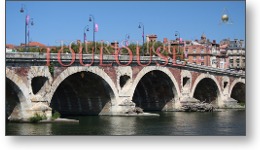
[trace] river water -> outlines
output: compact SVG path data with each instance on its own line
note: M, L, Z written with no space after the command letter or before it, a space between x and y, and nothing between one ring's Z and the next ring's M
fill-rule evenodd
M79 123L44 123L40 124L22 123L6 123L6 135L176 135L180 136L185 135L227 135L231 136L236 135L246 135L246 114L245 110L222 110L219 112L208 113L194 112L152 112L160 114L160 116L132 117L101 116L70 117L79 119Z

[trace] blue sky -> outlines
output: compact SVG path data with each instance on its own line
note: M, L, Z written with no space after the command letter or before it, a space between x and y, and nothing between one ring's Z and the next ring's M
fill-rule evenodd
M123 2L105 2L77 1L76 2L68 1L53 2L51 1L42 2L38 1L33 2L7 1L6 4L6 43L18 45L24 42L25 14L20 13L21 4L25 4L29 15L34 19L34 25L30 29L30 40L40 42L46 45L59 45L61 40L66 41L74 41L78 39L83 40L83 30L86 25L92 26L92 22L88 22L89 14L95 15L95 22L99 25L99 30L96 34L96 41L104 40L107 41L121 41L125 39L126 34L130 34L130 40L142 42L142 30L138 28L139 22L143 23L145 27L145 35L150 34L157 34L158 40L162 41L164 37L170 39L174 39L175 31L179 31L181 37L185 40L190 40L199 39L203 32L211 40L216 39L218 43L222 38L232 38L245 39L245 2L241 1L222 1L216 2L198 1L194 2L188 1L183 2L177 1L152 2L147 1L141 2L133 1ZM228 11L229 15L234 24L220 24L221 16L225 7ZM87 35L87 39L92 40L92 27Z

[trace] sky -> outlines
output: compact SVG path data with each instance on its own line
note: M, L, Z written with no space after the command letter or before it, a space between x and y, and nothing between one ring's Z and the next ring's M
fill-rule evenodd
M142 42L142 29L138 28L139 22L143 23L145 35L152 34L156 34L161 42L163 38L174 39L176 30L180 33L181 38L185 40L192 40L199 39L203 33L212 41L214 39L218 42L222 39L226 38L235 39L245 39L245 1L221 1L217 2L203 1L194 1L196 2L186 1L183 2L179 1L145 1L141 2L133 1L111 1L107 2L101 1L97 2L91 1L45 1L47 2L39 1L22 2L20 1L6 1L6 43L9 44L19 45L25 41L25 13L20 13L21 5L25 5L27 12L34 21L34 26L30 26L30 41L36 41L49 46L56 45L60 45L60 41L64 41L68 43L74 41L79 40L83 41L84 28L89 24L90 30L87 34L87 40L93 41L93 23L89 21L89 15L92 14L100 29L96 33L96 41L124 41L127 34L130 36L130 41L138 41ZM221 17L226 12L234 24L227 24L221 23Z

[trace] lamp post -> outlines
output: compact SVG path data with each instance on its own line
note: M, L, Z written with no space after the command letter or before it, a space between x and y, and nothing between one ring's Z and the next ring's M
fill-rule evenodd
M125 43L126 41L125 45L128 46L128 42L130 38L130 36L131 35L127 34L125 36Z
M139 24L138 28L141 29L142 28L143 29L142 32L143 43L142 56L144 53L144 26L142 22L139 22Z
M177 31L175 31L175 37L179 36L178 37L178 52L180 52L180 33Z
M89 22L93 22L93 40L94 48L94 52L96 50L95 37L95 19L93 15L89 15Z
M27 41L29 41L29 31L30 25L33 26L34 25L33 18L30 18L29 14L28 16L28 12L25 6L26 5L22 5L21 10L20 8L20 13L24 13L24 11L26 11L25 22L25 50L27 51L28 46Z
M87 38L86 33L86 31L89 31L89 26L88 25L84 27L83 41L85 43Z

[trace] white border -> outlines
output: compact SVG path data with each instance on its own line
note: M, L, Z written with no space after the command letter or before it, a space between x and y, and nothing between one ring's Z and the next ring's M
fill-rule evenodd
M112 136L113 137L104 136L94 137L96 136L66 137L58 137L50 136L32 137L34 136L27 137L23 136L19 137L5 137L5 111L4 106L5 102L5 87L4 83L5 79L5 58L4 52L5 43L5 24L1 23L1 41L0 66L2 70L0 74L1 84L0 104L1 128L0 133L1 137L0 142L3 149L13 150L20 149L33 150L60 149L64 150L81 149L114 149L147 149L151 150L168 149L208 149L216 150L225 149L234 149L238 150L253 149L259 148L259 134L260 126L259 122L260 100L259 94L260 76L259 72L260 58L259 60L260 52L259 43L260 16L259 1L257 0L247 0L247 13L246 17L247 21L247 36L246 63L247 67L246 70L247 77L246 81L247 101L247 136L243 137L225 136L227 137L217 136L210 137L204 136L196 136L192 137L186 136L158 136L154 137L148 136L143 136L139 137L135 136L118 136L120 137ZM0 18L4 23L5 13L5 1L1 0L0 5Z

